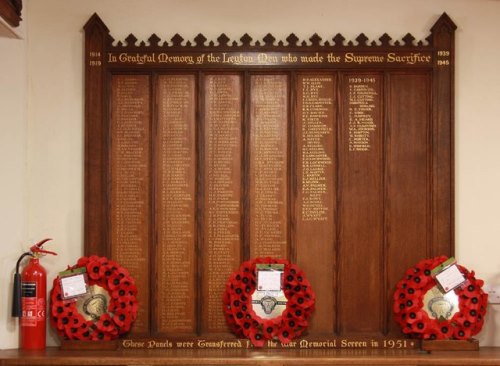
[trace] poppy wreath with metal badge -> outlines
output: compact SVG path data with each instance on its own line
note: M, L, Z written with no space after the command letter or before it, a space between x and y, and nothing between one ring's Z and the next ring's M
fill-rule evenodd
M126 269L115 262L106 258L94 256L80 258L75 266L68 266L68 272L83 270L88 278L88 284L86 293L66 300L62 291L61 276L55 277L50 295L51 306L50 311L50 320L53 327L62 339L73 340L91 340L95 341L115 339L129 331L137 316L138 309L137 290L134 280Z
M262 347L267 340L274 339L286 343L300 336L307 328L309 319L315 307L315 295L303 271L297 266L284 259L257 258L242 263L239 269L231 275L227 282L223 298L225 318L232 331L239 337L248 338L255 347ZM279 284L273 288L265 286L273 282Z
M475 278L475 273L457 264L456 268L463 276L464 282L457 287L445 292L436 279L435 270L449 259L444 256L423 260L406 271L405 278L398 282L394 296L393 310L396 322L400 325L403 332L414 338L429 340L437 340L448 339L467 340L479 332L482 328L486 311L488 295L482 289L483 281Z

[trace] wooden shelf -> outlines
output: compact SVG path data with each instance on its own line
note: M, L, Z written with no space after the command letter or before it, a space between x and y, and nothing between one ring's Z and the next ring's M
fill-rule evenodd
M500 348L482 348L478 351L443 351L430 353L419 351L367 350L218 350L130 350L108 351L64 351L57 348L48 348L47 350L30 352L17 350L0 350L0 365L151 365L264 365L268 366L289 365L306 365L310 366L319 365L447 365L451 366L464 365L500 365Z

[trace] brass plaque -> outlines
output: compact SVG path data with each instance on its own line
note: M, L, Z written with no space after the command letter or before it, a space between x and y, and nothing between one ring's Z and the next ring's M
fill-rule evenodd
M453 290L445 294L442 293L437 286L435 286L428 291L424 296L423 303L424 303L423 307L426 312L431 319L448 320L452 318L455 314L459 312L459 297Z

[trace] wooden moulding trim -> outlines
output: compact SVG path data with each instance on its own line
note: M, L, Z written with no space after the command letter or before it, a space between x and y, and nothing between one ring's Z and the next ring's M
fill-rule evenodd
M365 49L374 51L378 49L388 48L395 49L433 49L433 38L431 33L426 39L417 41L411 33L407 33L401 40L394 40L386 32L376 40L370 40L364 33L360 33L354 40L347 41L343 34L337 33L333 38L325 40L315 33L307 40L301 40L292 32L284 41L278 40L269 32L262 40L254 40L247 32L238 40L232 40L223 32L215 41L209 41L201 32L192 40L187 40L177 33L168 41L164 41L154 33L145 41L139 41L135 35L131 33L123 40L118 40L115 44L115 40L112 36L107 37L107 47L111 50L124 50L128 51L142 49L162 49L190 51L210 49L208 50L259 51L298 50L303 51L314 50ZM454 30L456 26L445 12L443 13L431 29L432 33L438 25L444 23ZM87 24L92 23L97 20L104 27L106 26L95 12Z
M0 17L2 17L10 26L15 27L19 26L21 19L22 21L21 14L21 8L17 9L14 5L10 0L0 0Z

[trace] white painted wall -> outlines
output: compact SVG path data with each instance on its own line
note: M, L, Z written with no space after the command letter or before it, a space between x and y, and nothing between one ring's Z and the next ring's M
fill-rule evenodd
M11 290L14 268L18 257L26 248L25 241L27 237L28 208L27 193L27 113L28 107L27 50L26 31L25 24L14 30L4 23L0 39L0 233L1 237L0 250L0 307L0 348L17 347L18 342L16 329L17 323L11 316Z
M16 347L17 332L8 316L10 307L7 284L13 260L21 250L21 245L47 236L54 237L54 248L61 254L56 258L45 258L50 280L67 264L73 263L82 254L83 200L83 25L95 11L111 29L114 39L124 39L131 31L140 39L147 39L152 32L166 39L178 31L184 38L191 39L201 32L210 39L216 39L221 32L236 40L247 31L255 40L270 32L278 39L284 39L292 31L303 40L316 32L326 39L340 32L348 39L353 39L362 31L373 39L387 32L395 39L410 31L418 40L427 37L431 26L444 10L457 22L456 93L456 250L459 263L476 270L478 277L500 285L500 190L500 170L498 160L500 156L500 74L497 70L500 58L498 43L500 36L500 1L490 0L349 0L254 0L250 1L232 0L27 0L27 42L0 39L0 125L0 157L2 176L0 183L1 212L0 231L4 237L2 261L4 268L0 284L0 348ZM481 345L500 345L500 306L494 306L489 309L486 325L480 337Z

